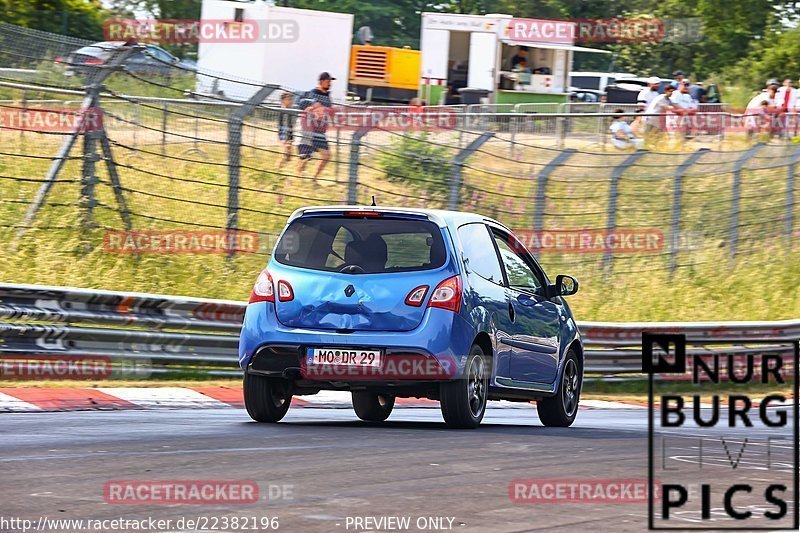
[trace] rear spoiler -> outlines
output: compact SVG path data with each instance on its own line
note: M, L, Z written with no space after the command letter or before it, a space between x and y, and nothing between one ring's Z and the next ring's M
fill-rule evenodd
M446 227L446 221L435 213L421 209L397 207L360 206L348 205L340 205L338 206L316 206L301 208L294 211L287 220L287 224L302 216L313 215L337 214L342 215L347 214L351 216L360 212L365 213L365 216L374 215L372 216L393 215L408 216L416 218L425 218L442 228Z

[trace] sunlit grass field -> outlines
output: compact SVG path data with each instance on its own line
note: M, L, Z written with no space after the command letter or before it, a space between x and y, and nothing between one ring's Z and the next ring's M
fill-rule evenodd
M683 177L681 210L675 249L671 245L676 167L690 155L665 147L641 157L619 179L615 227L661 233L664 247L652 253L616 253L607 266L601 254L540 252L538 257L549 274L570 273L580 279L581 291L568 300L580 321L776 320L800 316L800 208L795 204L790 212L796 221L788 232L786 202L788 147L770 144L753 157L742 170L738 221L732 223L733 169L744 149L704 155ZM97 163L96 206L93 211L94 227L81 224L86 210L81 204L81 142L75 148L32 227L18 239L15 234L36 191L42 180L64 137L0 130L0 184L0 281L70 286L245 300L287 217L296 207L343 203L347 199L349 146L332 147L332 160L318 182L309 178L317 164L313 160L304 176L298 176L296 158L281 170L275 128L266 122L254 122L244 129L239 196L239 229L258 233L259 251L230 257L223 253L134 255L113 253L104 246L105 232L124 228L103 160ZM162 122L156 109L142 108L141 128L106 119L134 230L225 230L229 180L226 127L211 117L169 116L166 136L157 131ZM491 215L515 230L532 230L536 211L537 175L560 152L536 147L536 137L518 137L516 145L493 139L466 161L459 209ZM615 169L631 155L589 146L570 157L547 181L542 218L545 230L600 230L608 226L609 184ZM358 171L358 202L368 205L374 196L379 205L447 208L447 188L440 185L449 175L387 177L382 164L396 150L398 134L375 132L366 137ZM438 133L426 140L447 143L440 156L451 159L460 147L452 133ZM738 254L732 258L732 226L738 229ZM414 160L415 153L402 153L394 156ZM669 270L672 251L678 268Z

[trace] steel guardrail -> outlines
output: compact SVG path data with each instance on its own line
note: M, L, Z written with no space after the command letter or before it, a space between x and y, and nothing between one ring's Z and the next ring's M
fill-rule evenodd
M142 363L152 372L189 372L212 376L233 375L237 373L238 334L247 304L243 302L126 292L20 284L0 284L0 361L27 357L80 356L108 358L121 367L132 361ZM789 343L800 338L800 320L754 322L577 322L585 343L586 371L588 375L641 377L641 332L680 333L687 335L688 353L702 355L764 352L754 341ZM789 356L793 348L787 344L786 348L769 349Z

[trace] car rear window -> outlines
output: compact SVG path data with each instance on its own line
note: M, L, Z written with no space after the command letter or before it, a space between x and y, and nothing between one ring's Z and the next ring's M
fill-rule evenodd
M336 216L311 216L297 219L291 223L279 240L274 257L280 263L292 266L332 272L344 272L354 274L404 272L434 269L443 266L446 258L445 248L440 229L430 221L400 218L383 217L356 218Z

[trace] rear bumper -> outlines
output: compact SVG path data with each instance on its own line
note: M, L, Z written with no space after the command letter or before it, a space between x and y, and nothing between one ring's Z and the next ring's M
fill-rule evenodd
M338 333L334 331L285 327L277 321L273 303L259 302L247 306L239 346L239 361L241 368L263 374L280 375L295 373L305 379L325 381L430 381L453 379L463 374L466 358L475 336L472 326L458 314L441 309L427 309L423 319L415 330L402 332L380 331L361 331L350 333ZM361 368L334 366L308 368L306 355L310 347L370 348L385 350L381 368Z

